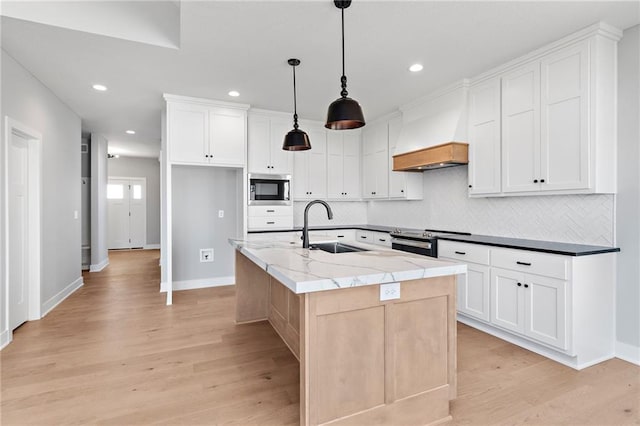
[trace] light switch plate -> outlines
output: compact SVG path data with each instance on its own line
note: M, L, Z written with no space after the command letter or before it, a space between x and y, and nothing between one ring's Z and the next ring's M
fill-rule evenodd
M220 218L224 218L224 210L219 210L218 213L218 217Z
M391 300L400 298L400 282L393 282L395 283L380 284L380 301Z

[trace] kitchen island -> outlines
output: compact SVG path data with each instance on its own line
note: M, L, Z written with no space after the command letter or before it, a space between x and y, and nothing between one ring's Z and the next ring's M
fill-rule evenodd
M467 266L373 246L367 251L334 254L318 250L303 249L298 241L284 239L267 241L229 240L236 249L236 322L240 324L268 320L300 362L300 423L306 425L327 424L436 424L450 419L449 401L456 397L456 274L466 273Z

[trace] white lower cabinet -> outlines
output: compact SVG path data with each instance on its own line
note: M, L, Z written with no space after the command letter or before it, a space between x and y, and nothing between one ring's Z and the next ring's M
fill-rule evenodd
M489 322L490 318L489 305L490 307L490 287L489 256L489 248L485 246L462 243L449 241L439 241L438 246L439 258L463 262L467 264L468 271L466 275L459 275L457 278L457 308L459 312L483 321Z
M567 310L566 299L567 282L553 278L534 275L528 275L520 272L497 268L491 268L491 292L492 296L491 313L491 323L506 329L520 333L544 343L563 350L567 350L566 331L567 322L566 317Z
M578 256L570 256L474 244L439 240L438 245L439 258L467 264L468 273L458 277L458 320L466 324L555 360L576 369L581 369L613 357L615 353L614 296L616 253L608 253Z

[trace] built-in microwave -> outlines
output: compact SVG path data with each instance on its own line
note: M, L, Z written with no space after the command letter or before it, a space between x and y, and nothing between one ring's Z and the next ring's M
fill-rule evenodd
M291 196L290 191L291 175L253 174L248 174L249 188L249 205L291 205Z

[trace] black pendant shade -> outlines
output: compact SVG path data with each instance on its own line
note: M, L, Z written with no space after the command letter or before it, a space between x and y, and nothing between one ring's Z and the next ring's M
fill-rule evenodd
M328 109L327 118L325 127L330 129L339 130L356 129L365 125L364 115L358 101L348 97L347 86L347 78L345 74L344 34L344 9L350 6L352 0L334 0L335 7L341 9L342 19L342 56L341 97L331 103Z
M282 148L283 150L292 151L299 151L312 149L308 135L303 131L299 129L297 112L296 91L295 68L300 64L300 60L293 58L288 60L288 64L292 66L293 70L294 103L294 128L286 134L284 140Z

